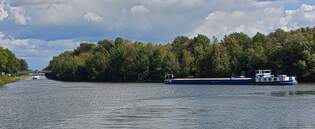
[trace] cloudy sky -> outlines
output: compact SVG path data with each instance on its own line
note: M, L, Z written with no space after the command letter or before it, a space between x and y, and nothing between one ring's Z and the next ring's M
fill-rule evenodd
M193 36L200 33L209 36L216 36L220 38L229 33L234 32L243 32L252 36L257 32L267 33L279 28L286 30L295 29L299 27L311 26L315 26L315 0L0 0L0 45L12 50L18 57L26 59L31 69L40 69L45 67L53 56L57 55L66 50L70 50L78 46L79 42L93 42L103 39L113 39L116 37L121 37L133 40L137 40L162 43L169 42L179 35Z

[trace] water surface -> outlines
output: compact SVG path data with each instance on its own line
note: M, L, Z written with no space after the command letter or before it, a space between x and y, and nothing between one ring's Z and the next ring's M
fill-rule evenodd
M150 129L154 128L167 129L203 129L207 128L222 129L230 128L245 129L260 128L264 129L277 128L281 129L290 128L315 128L315 85L311 84L304 84L296 86L220 86L176 85L167 85L155 83L68 83L49 80L23 80L0 88L0 127L5 128L80 128L84 129L91 128L119 128Z

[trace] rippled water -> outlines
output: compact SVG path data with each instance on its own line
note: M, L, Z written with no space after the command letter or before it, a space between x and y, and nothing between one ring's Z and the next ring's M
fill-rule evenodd
M315 128L315 85L309 84L304 84L296 86L224 86L170 85L147 83L143 84L139 83L72 83L58 82L50 80L24 80L0 88L0 127L5 128L80 128L84 129L89 128L136 128L151 129L155 128L168 129L204 129L208 128L217 129L235 128L239 129L250 128L264 128L268 129L273 128Z

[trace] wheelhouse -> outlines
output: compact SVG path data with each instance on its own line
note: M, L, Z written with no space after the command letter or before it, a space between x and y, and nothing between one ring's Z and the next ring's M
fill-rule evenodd
M271 70L256 70L255 78L255 82L258 83L271 83L288 82L297 83L296 78L294 76L280 75L276 75L278 76L273 75Z
M273 71L269 70L256 70L256 72L255 76L258 77L269 77L274 76L270 73Z

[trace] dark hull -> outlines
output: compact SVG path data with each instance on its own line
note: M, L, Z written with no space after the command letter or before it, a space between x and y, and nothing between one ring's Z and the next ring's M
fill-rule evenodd
M205 79L201 80L195 79L197 80L187 79L188 80L183 79L179 80L173 79L169 80L167 80L166 79L165 84L180 84L197 85L295 85L298 83L296 82L290 81L286 81L268 82L262 82L256 83L253 79L233 80L213 80L211 79L207 80Z
M271 82L257 83L251 83L248 85L296 85L299 83L292 81L283 81L279 82Z

